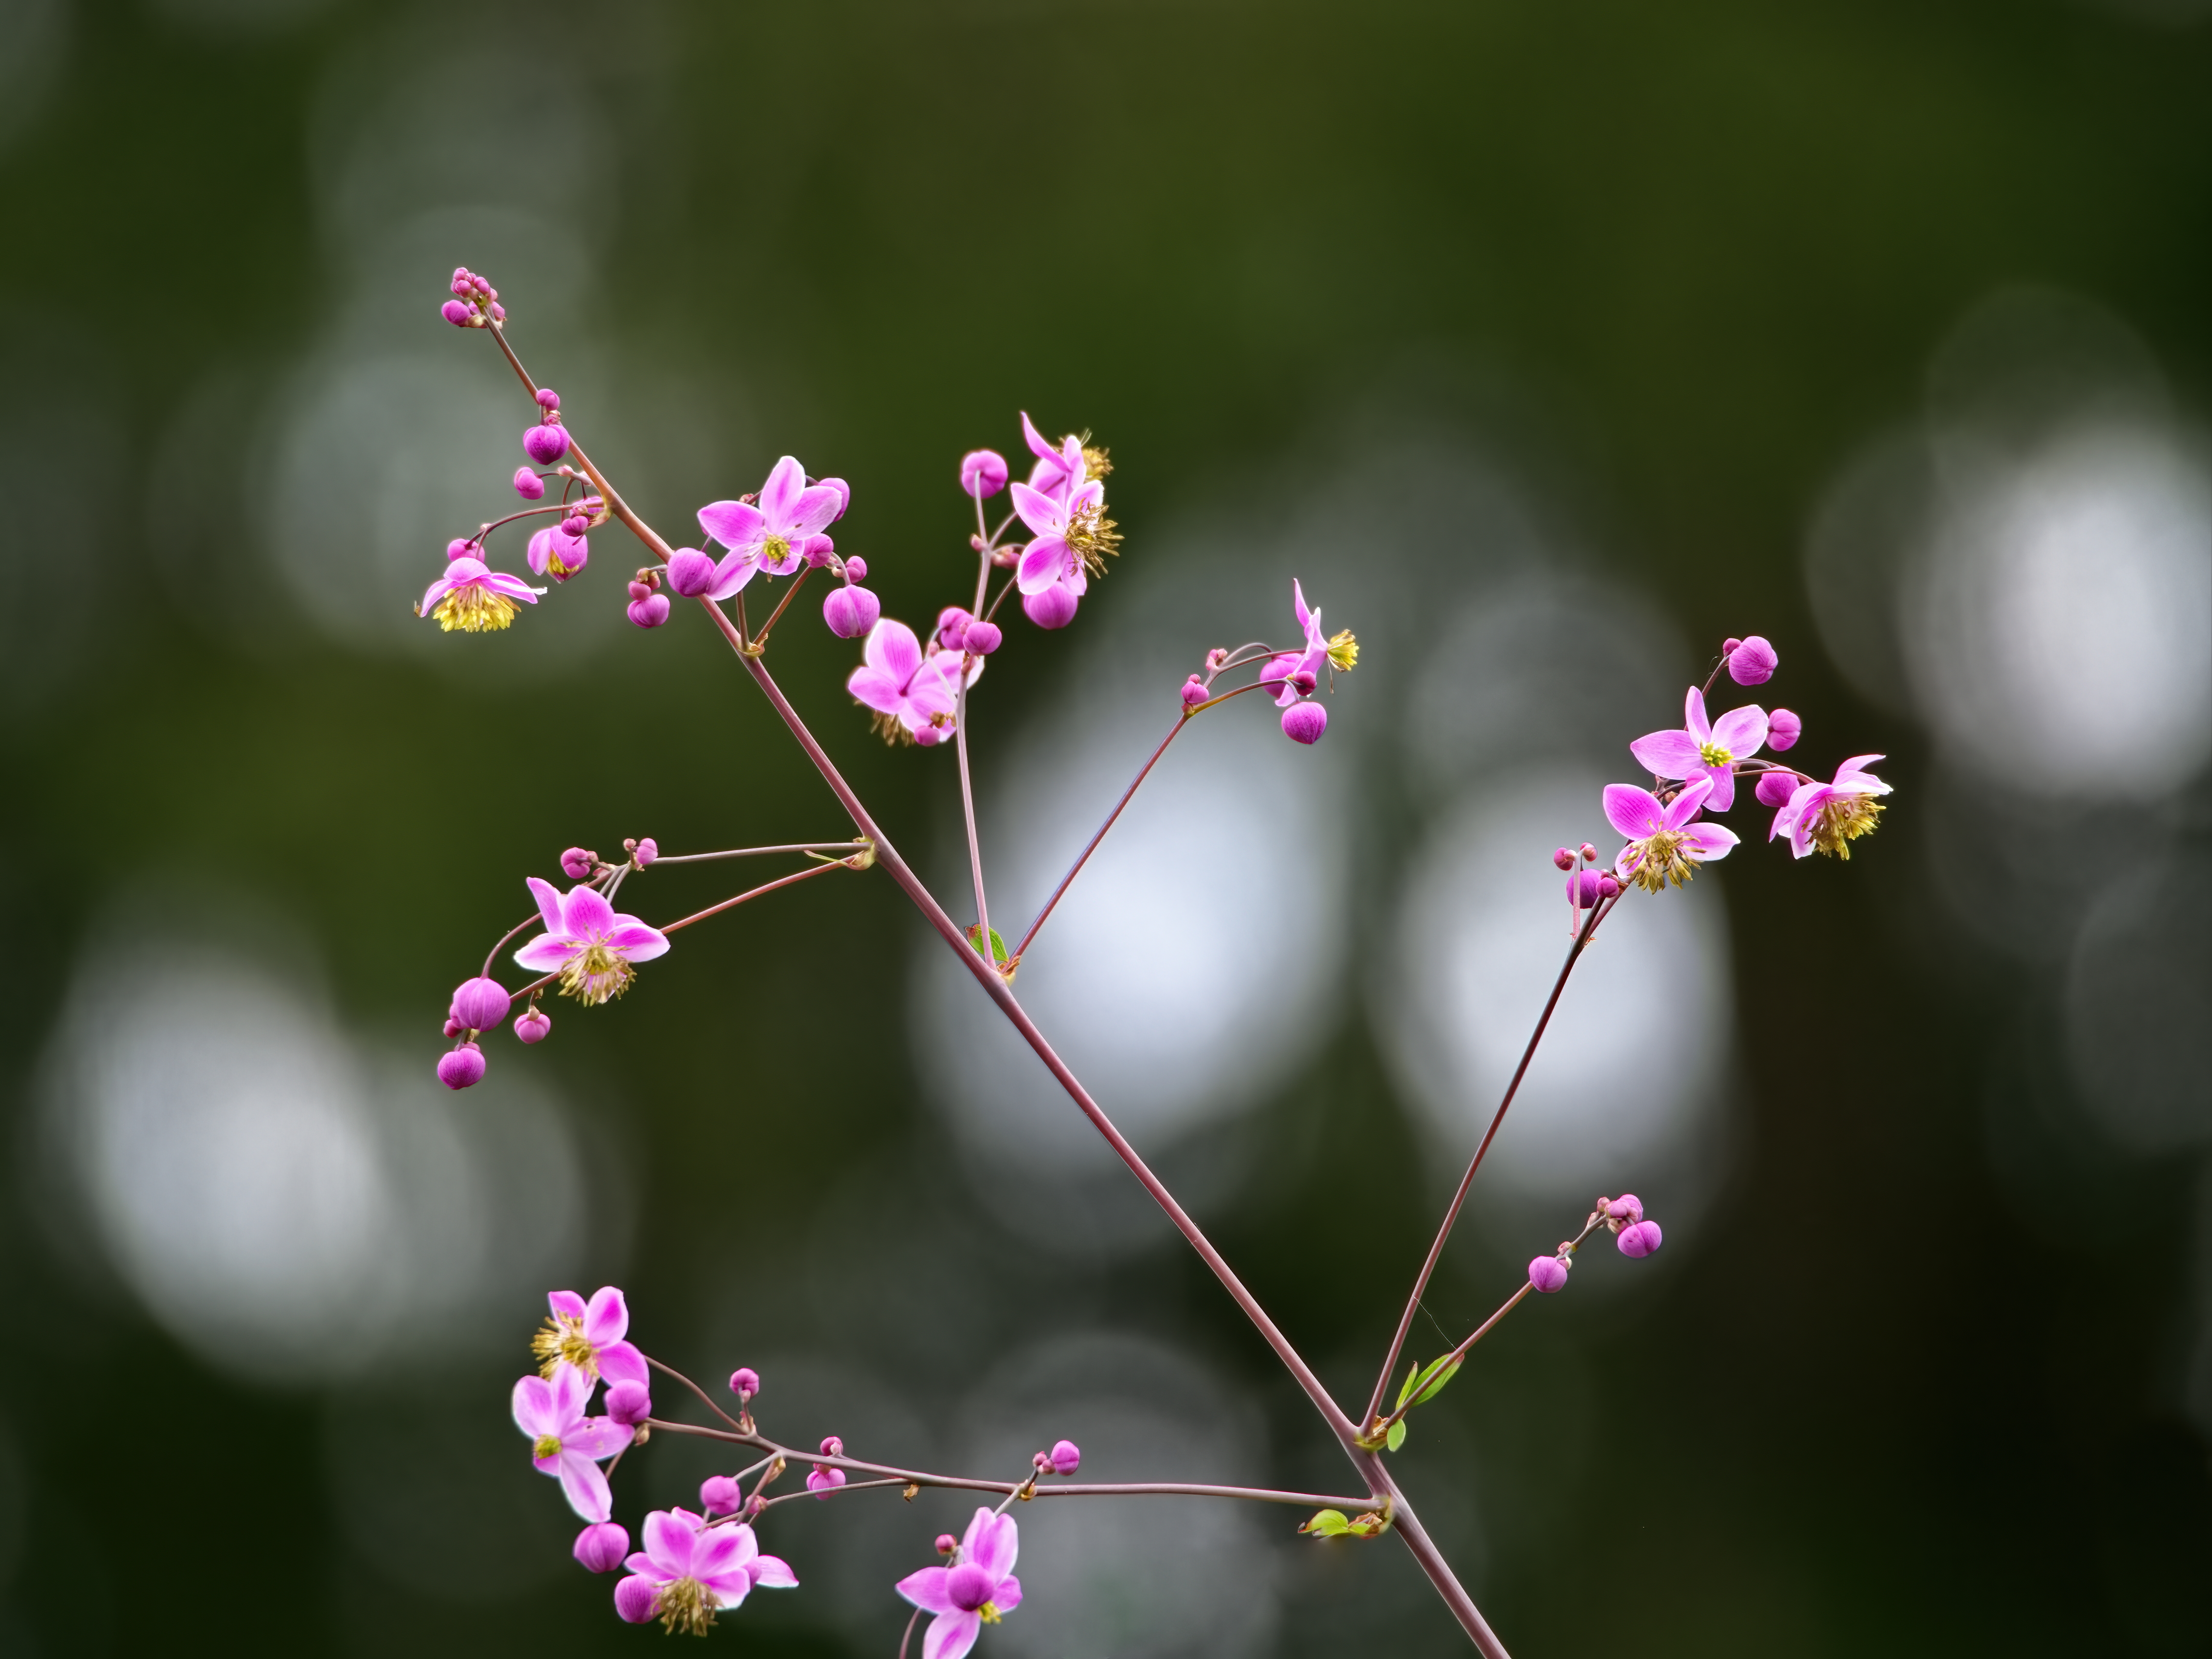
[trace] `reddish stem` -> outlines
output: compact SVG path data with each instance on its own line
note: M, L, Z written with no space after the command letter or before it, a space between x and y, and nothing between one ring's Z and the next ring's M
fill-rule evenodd
M660 928L663 933L674 932L768 893L833 870L851 867L841 860L817 865L764 884Z

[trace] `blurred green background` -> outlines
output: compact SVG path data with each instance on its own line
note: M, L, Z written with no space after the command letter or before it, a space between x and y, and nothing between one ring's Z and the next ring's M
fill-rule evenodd
M1035 1441L1082 1440L1102 1478L1206 1468L1334 1487L1345 1478L1315 1425L1202 1267L1058 1154L1006 1149L963 1115L970 1079L926 938L887 878L842 876L688 935L623 1003L554 1007L553 1040L487 1040L491 1079L451 1100L425 1091L447 994L570 845L650 833L665 851L847 834L833 802L696 617L641 635L621 622L622 538L505 635L441 637L407 611L447 538L504 510L526 409L487 343L436 315L456 263L487 272L581 441L672 538L700 501L755 489L779 454L852 483L839 545L917 623L971 580L953 465L964 448L1021 452L1014 411L1096 431L1127 551L1064 636L1020 623L977 694L1000 848L1022 837L1025 778L1060 829L1097 816L1207 645L1283 635L1292 571L1367 649L1327 741L1291 754L1255 699L1179 757L1255 783L1258 819L1183 823L1178 894L1218 863L1254 927L1187 929L1140 863L1120 876L1125 951L1110 970L1212 1009L1253 1051L1188 1063L1244 1079L1219 1112L1133 1125L1282 1322L1346 1396L1364 1388L1470 1136L1450 1130L1452 1012L1401 991L1425 894L1481 879L1539 891L1547 963L1564 942L1554 840L1604 839L1585 814L1518 840L1452 827L1567 750L1625 777L1722 637L1773 638L1807 766L1887 751L1890 814L1846 867L1763 845L1763 815L1739 808L1745 847L1664 902L1705 921L1665 951L1621 939L1622 1001L1652 1042L1601 1077L1693 1094L1625 1179L1670 1224L1650 1264L1594 1253L1566 1295L1509 1322L1417 1428L1400 1461L1493 1623L1517 1654L1629 1646L1648 1654L2212 1652L2212 1233L2200 860L2208 829L2200 605L2210 511L2193 416L2212 393L2212 27L2205 7L1948 0L1946 3L625 5L343 4L343 0L0 0L0 527L7 1197L0 1226L15 1362L0 1387L0 1649L24 1654L577 1650L661 1639L623 1626L566 1553L571 1522L526 1466L505 1395L548 1285L629 1288L634 1336L710 1381L740 1362L769 1376L765 1421L859 1455L1017 1468ZM1305 1544L1271 1512L1024 1510L1030 1601L983 1640L1007 1653L1454 1651L1456 1638L1401 1550ZM726 1616L716 1640L787 1654L890 1653L903 1624L889 1588L961 1506L780 1509L763 1530L807 1587ZM855 658L801 596L770 665L951 908L969 920L949 757L872 740L838 686ZM1974 713L1978 598L2004 583L1945 581L1944 548L2045 548L2025 592L2121 595L1988 649L2059 702L2024 784ZM1457 1337L1579 1218L1536 1174L1479 1187L1421 1346ZM2088 424L2135 445L2089 518L1972 516ZM633 1528L714 1466L659 1443L624 1467L617 1516ZM1629 686L1593 748L1548 725L1577 686ZM733 890L691 870L624 890L661 921ZM993 1062L976 1096L1066 1112L1041 1079ZM1142 1052L1157 1034L1098 998L1096 1043ZM1712 1006L1669 1025L1695 944ZM1554 630L1483 634L1498 593Z

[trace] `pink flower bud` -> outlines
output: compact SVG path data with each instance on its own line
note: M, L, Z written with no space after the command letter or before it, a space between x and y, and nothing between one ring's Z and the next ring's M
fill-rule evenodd
M641 580L632 580L628 585L628 590L631 601L641 600L651 597L654 590L651 586Z
M632 623L641 629L652 629L665 624L670 614L670 601L666 594L653 593L648 589L647 597L632 600L626 608L626 613Z
M1620 1254L1633 1258L1642 1258L1656 1251L1662 1241L1662 1229L1655 1220L1644 1219L1623 1229L1617 1242Z
M835 544L833 538L823 533L817 532L804 538L799 550L810 567L817 568L828 567L835 561Z
M657 1586L639 1575L630 1574L618 1582L614 1598L617 1615L627 1623L641 1624L652 1621L657 1615L659 1592Z
M665 572L668 586L675 593L686 598L696 597L708 592L714 585L715 560L699 550L685 548L676 550L669 559Z
M545 493L544 481L527 465L517 469L513 480L514 488L517 495L526 500L535 501L542 498Z
M1608 1201L1605 1207L1607 1215L1613 1220L1633 1224L1643 1219L1643 1207L1638 1196L1631 1193L1626 1193Z
M965 1562L951 1568L946 1575L944 1593L953 1607L963 1612L971 1612L988 1602L998 1588L1000 1575L975 1562Z
M561 403L559 393L550 387L541 387L535 393L535 400L540 407L550 411L559 409Z
M511 1006L511 997L496 981L484 976L465 981L455 991L452 1003L453 1014L465 1027L477 1030L489 1030L506 1018Z
M849 639L860 637L871 632L880 616L880 601L870 591L856 586L848 585L833 590L825 599L823 609L824 622L835 636Z
M1730 636L1723 642L1722 653L1724 659L1731 654L1740 647L1743 641L1734 636Z
M468 1029L456 1018L449 1012L443 1028L443 1036L449 1040L461 1036Z
M743 1504L744 1495L738 1481L727 1475L714 1475L708 1478L701 1486L699 1493L702 1511L723 1514L736 1514Z
M1595 905L1602 896L1602 877L1595 871L1585 869L1570 874L1566 884L1567 892L1571 901L1581 908L1587 909Z
M1302 744L1310 744L1316 742L1326 730L1328 717L1326 710L1318 702L1308 700L1296 702L1284 711L1281 719L1282 730L1286 736Z
M486 1064L478 1048L472 1042L465 1042L441 1056L436 1066L438 1079L451 1090L466 1089L480 1081L485 1073Z
M849 582L857 584L866 580L868 572L868 566L866 560L857 556L845 560L843 568L846 578Z
M533 1006L515 1020L513 1030L519 1040L526 1045L533 1045L544 1040L550 1034L551 1024L550 1018L537 1007Z
M757 1373L750 1367L740 1367L732 1372L728 1382L729 1389L738 1395L741 1401L748 1401L760 1393L761 1380Z
M939 1534L935 1541L935 1547L940 1555L950 1556L958 1547L958 1540L951 1534Z
M1578 850L1581 860L1585 862L1595 863L1598 860L1597 850L1592 844L1586 842L1580 845Z
M441 305L441 315L454 326L466 327L471 325L473 314L470 307L462 301L457 298L448 300Z
M1006 488L1009 476L1007 464L1002 456L990 449L978 449L963 456L960 466L960 482L963 491L979 500L995 495Z
M1771 678L1778 665L1778 655L1770 642L1761 636L1754 635L1745 638L1728 656L1728 668L1731 678L1740 685L1749 686L1763 684Z
M579 514L562 519L558 525L559 531L568 538L582 539L589 527L588 520Z
M1568 1280L1569 1271L1565 1264L1556 1255L1544 1255L1532 1259L1528 1265L1528 1281L1536 1291L1546 1294L1553 1293L1563 1288Z
M524 447L532 460L539 465L550 465L559 460L568 449L568 439L566 431L557 425L543 424L532 427L526 431L523 440Z
M1610 874L1602 874L1599 883L1601 896L1608 900L1617 896L1622 890L1617 879Z
M1200 675L1193 674L1187 679L1180 692L1180 701L1186 710L1194 710L1209 700L1210 692Z
M1760 774L1754 789L1755 797L1761 805L1778 809L1786 804L1801 781L1794 773L1780 771L1767 771Z
M490 311L494 319L503 321L507 314L504 306L494 301L490 307Z
M634 1381L627 1381L610 1386L605 1396L605 1413L616 1424L633 1427L644 1422L651 1415L651 1401L647 1385Z
M829 1456L842 1456L843 1449L841 1438L834 1434L824 1437L820 1443L819 1449L822 1455Z
M571 1552L577 1561L593 1573L611 1572L620 1567L629 1552L629 1535L620 1523L608 1522L586 1527L577 1536Z
M473 293L473 276L464 265L455 268L451 279L450 291L456 295L465 297Z
M659 857L657 842L652 837L639 838L632 850L634 861L640 869L647 867Z
M975 619L970 613L963 607L951 606L941 611L938 618L936 632L938 643L945 649L957 650L962 648L967 626Z
M1080 1449L1071 1441L1062 1439L1055 1442L1049 1455L1050 1464L1054 1471L1063 1476L1073 1475L1079 1470L1081 1462Z
M995 652L1003 642L1003 631L997 624L978 620L970 623L964 632L963 646L968 652L978 656L987 656Z
M1801 718L1792 711L1784 708L1778 708L1770 713L1767 746L1775 752L1785 751L1794 746L1801 736L1802 725Z
M1052 1466L1050 1454L1043 1450L1040 1450L1033 1455L1032 1464L1034 1469L1040 1473L1048 1472Z
M1571 871L1577 864L1576 855L1563 847L1556 849L1553 856L1554 866L1562 872Z
M847 1483L847 1475L843 1469L817 1467L810 1472L805 1480L805 1487L819 1499L825 1502L829 1494Z
M562 854L560 862L563 872L572 879L580 881L588 878L598 862L597 853L578 847L571 847Z
M478 557L481 554L481 545L471 538L459 538L450 540L445 553L449 562L464 557Z
M1073 621L1079 605L1078 596L1064 586L1056 584L1036 593L1023 595L1021 602L1024 613L1035 625L1046 629L1059 629Z

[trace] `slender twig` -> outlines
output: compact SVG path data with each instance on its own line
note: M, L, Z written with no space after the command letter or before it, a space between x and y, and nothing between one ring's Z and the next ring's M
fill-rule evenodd
M751 641L756 653L765 649L771 631L815 567L810 564L801 568L768 620Z
M732 1430L744 1431L745 1425L727 1414L703 1388L684 1374L659 1360L646 1355L647 1364L681 1382L713 1412L731 1425Z
M678 855L660 854L654 858L652 867L762 855L793 853L848 853L866 849L866 842L856 838L838 842L826 842L743 848L706 853Z
M663 926L659 930L664 933L672 933L773 891L834 870L850 867L843 860L817 865L764 884L676 921Z
M961 799L969 854L981 952L997 969L997 959L993 947L968 751L968 723L966 704L969 688L964 658L955 714L956 742Z
M902 1637L897 1659L907 1659L911 1636L922 1609L917 1605L910 1615L908 1622Z
M535 913L509 930L497 941L487 954L481 976L489 978L494 963L500 950L520 933L534 923L542 923L542 916Z

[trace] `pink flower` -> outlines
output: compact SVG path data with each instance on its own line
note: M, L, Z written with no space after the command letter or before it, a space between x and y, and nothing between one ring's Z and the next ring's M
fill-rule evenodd
M1799 787L1777 812L1770 830L1769 841L1782 834L1789 835L1794 857L1801 859L1815 851L1849 860L1849 842L1874 830L1883 808L1873 797L1891 793L1891 787L1863 769L1885 757L1871 754L1845 759L1828 784L1808 781Z
M1692 878L1694 863L1724 857L1739 838L1722 825L1693 822L1715 786L1702 774L1685 787L1671 803L1663 805L1650 792L1637 786L1610 784L1602 792L1602 805L1611 824L1629 841L1616 859L1615 870L1620 880L1656 893L1671 882L1677 886Z
M588 560L587 538L580 534L569 534L567 526L574 521L564 520L559 524L541 529L532 536L527 545L527 561L535 574L550 576L556 582L563 582L584 568Z
M864 647L864 665L848 678L848 689L860 703L876 711L875 729L890 742L903 738L923 746L933 746L953 735L962 662L969 662L968 684L972 684L983 668L983 659L934 647L927 654L911 629L896 620L884 619L872 627Z
M797 571L817 541L827 551L828 539L820 533L844 511L848 496L841 483L829 480L808 487L804 470L796 459L787 455L778 461L759 494L758 506L740 501L717 501L698 510L697 518L704 532L730 550L718 565L708 597L719 602L743 589L757 570L783 576Z
M648 1383L648 1369L641 1352L626 1340L628 1316L623 1293L617 1287L603 1286L587 1304L574 1291L558 1291L548 1295L550 1313L544 1328L532 1338L532 1352L541 1359L541 1375L551 1380L562 1365L574 1369L586 1379L600 1378L611 1383Z
M1659 778L1686 781L1701 775L1711 780L1711 810L1724 811L1732 805L1735 793L1733 764L1752 757L1765 741L1769 725L1765 712L1753 705L1729 711L1715 722L1708 720L1703 691L1692 686L1686 696L1684 728L1647 734L1630 745L1632 755Z
M488 631L506 629L513 620L516 602L533 604L543 590L531 587L519 578L490 570L480 559L466 556L453 557L442 575L428 586L415 613L435 618L444 631Z
M741 1522L708 1526L703 1517L680 1508L648 1513L643 1526L644 1549L631 1555L625 1564L635 1578L653 1588L653 1609L670 1633L708 1634L719 1611L739 1606L754 1587L793 1588L799 1583L790 1566L779 1558L761 1554L753 1528Z
M547 929L515 952L514 961L536 973L560 972L562 993L592 1006L622 994L635 976L632 963L657 957L671 947L665 936L633 916L615 912L605 898L595 889L580 884L563 896L541 878L532 878L527 881Z
M1085 481L1092 473L1081 439L1071 434L1056 446L1046 441L1024 410L1020 416L1024 441L1036 459L1027 486L1043 494L1064 500L1072 485ZM1103 465L1103 452L1098 456Z
M1333 637L1322 636L1321 611L1306 606L1300 581L1293 580L1294 615L1305 640L1302 648L1271 657L1258 678L1262 684L1281 681L1281 689L1276 700L1278 706L1287 708L1301 695L1311 695L1324 665L1347 672L1356 665L1358 652L1357 640L1350 630L1341 630Z
M532 1462L541 1473L556 1476L574 1513L594 1524L609 1520L611 1493L604 1474L597 1466L598 1461L612 1455L629 1443L633 1431L605 1419L586 1418L582 1411L593 1386L587 1374L572 1366L561 1365L551 1379L532 1375L519 1379L513 1390L512 1410L517 1426L532 1439Z
M1074 485L1063 498L1018 482L1010 486L1015 508L1033 537L1016 564L1016 586L1024 595L1036 595L1057 586L1079 599L1087 590L1088 577L1103 574L1105 556L1117 552L1120 537L1112 521L1103 517L1103 485L1094 481Z
M1013 1518L978 1507L951 1565L924 1568L896 1583L897 1593L913 1605L934 1615L925 1636L921 1659L963 1659L975 1644L983 1623L994 1623L1019 1605L1022 1595L1019 1581L1011 1574L1018 1553L1018 1527Z

